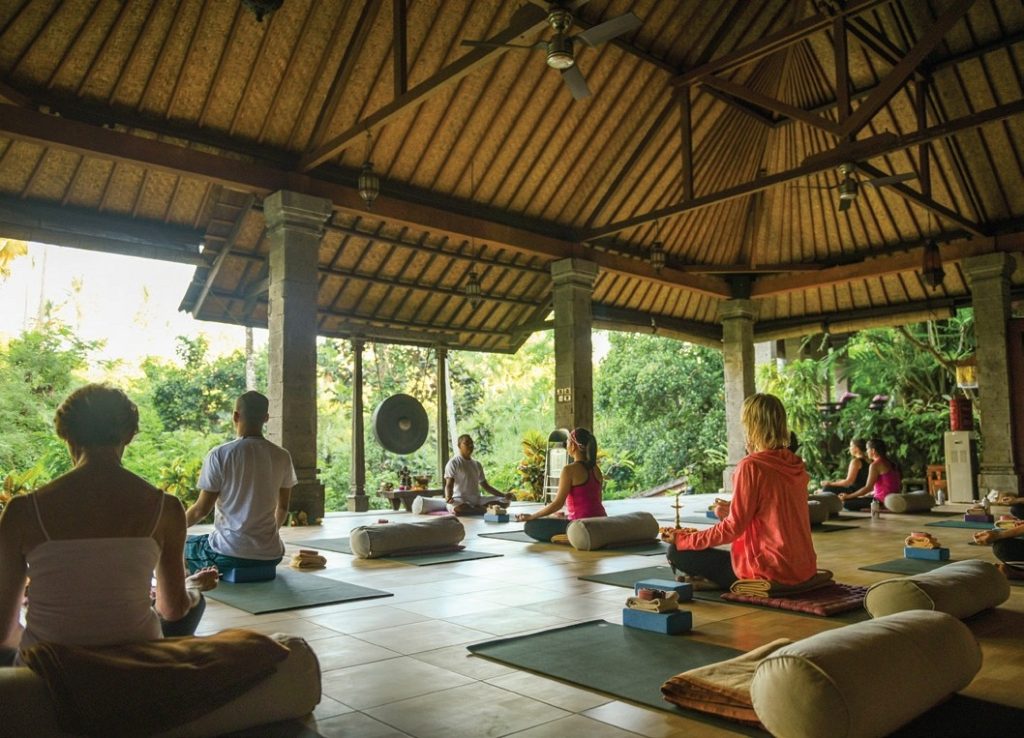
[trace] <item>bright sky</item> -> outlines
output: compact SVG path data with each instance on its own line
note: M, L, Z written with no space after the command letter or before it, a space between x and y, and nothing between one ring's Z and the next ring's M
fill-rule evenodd
M244 347L244 328L237 326L194 320L189 313L178 312L178 306L194 274L194 266L31 243L29 253L10 264L11 275L0 284L0 337L12 337L35 324L42 298L53 303L55 315L72 327L82 339L104 339L107 345L92 357L101 360L124 359L124 371L134 375L142 358L148 355L174 357L175 337L205 335L209 340L212 353L219 356ZM256 330L254 338L257 346L266 342L266 331Z

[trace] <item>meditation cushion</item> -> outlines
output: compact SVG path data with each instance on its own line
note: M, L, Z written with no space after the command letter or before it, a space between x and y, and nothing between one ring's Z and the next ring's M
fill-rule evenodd
M424 515L433 512L447 511L447 502L442 498L436 498L419 495L413 499L411 506L411 512L418 515Z
M823 736L841 736L845 738L869 738L885 736L968 685L981 667L981 649L964 623L944 613L917 611L900 613L827 631L780 648L766 657L757 667L751 685L751 698L757 716L772 735L790 738L819 738Z
M813 526L822 524L828 520L829 516L829 511L825 504L814 500L809 500L808 503L810 524Z
M320 701L321 693L320 667L315 654L302 638L277 634L270 636L289 649L289 656L278 664L274 673L234 700L195 720L159 734L159 738L194 738L243 731L260 725L303 717L311 712ZM61 730L56 719L54 706L43 680L27 667L0 668L0 712L3 716L0 726L0 734L38 738L64 738L71 735Z
M659 534L659 526L657 520L648 512L633 512L620 515L603 517L585 518L572 521L568 526L567 535L572 546L579 550L596 550L611 545L656 540Z
M354 555L362 559L374 558L408 552L423 552L433 550L450 550L459 544L465 536L465 531L461 522L453 515L430 520L405 523L394 523L360 526L350 530L350 547Z
M928 511L935 505L935 499L926 491L919 490L907 493L899 493L887 495L884 500L885 507L890 511L896 513L908 513Z
M874 618L908 610L935 610L963 619L986 609L1000 605L1010 597L1010 586L1006 578L990 563L978 560L967 560L951 563L928 572L908 577L895 578L876 583L870 587L865 599L865 608Z
M816 501L823 505L827 510L829 515L834 515L840 513L843 508L843 503L836 494L830 493L819 493L808 496L809 501Z

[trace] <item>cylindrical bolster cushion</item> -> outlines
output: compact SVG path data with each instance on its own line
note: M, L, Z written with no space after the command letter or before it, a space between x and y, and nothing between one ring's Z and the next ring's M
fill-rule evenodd
M621 515L580 519L572 521L567 527L567 535L572 546L579 550L595 550L610 545L656 539L659 532L658 521L648 512L634 512Z
M825 507L830 515L838 514L843 510L843 501L839 499L838 495L831 493L819 493L808 496L809 501L817 501Z
M818 525L827 521L829 517L829 510L824 504L815 500L809 500L808 502L810 525Z
M978 560L967 560L951 563L928 572L912 576L885 580L870 586L865 599L865 608L874 618L908 610L933 610L946 613L961 619L971 616L983 610L1000 605L1010 597L1010 586L1006 578L990 563Z
M934 498L926 491L917 491L913 492L900 494L889 494L884 499L884 505L890 511L896 513L918 512L930 510L935 504Z
M459 544L465 536L464 527L457 517L447 516L425 521L395 523L361 526L350 530L350 547L355 557L367 559L402 553L404 551L427 551L431 549L439 549L450 548Z
M886 735L936 705L951 694L967 686L981 667L981 651L971 632L959 620L943 613L918 611L897 614L828 631L785 646L765 658L757 667L751 685L751 698L757 716L772 735L788 738L868 738Z

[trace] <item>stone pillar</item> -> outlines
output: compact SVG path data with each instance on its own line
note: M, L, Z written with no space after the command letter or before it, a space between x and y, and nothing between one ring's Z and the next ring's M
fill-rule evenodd
M598 270L596 263L569 257L552 263L551 270L554 288L555 396L555 427L572 429L578 426L593 430L593 377L591 333L592 321L591 297Z
M437 437L437 459L438 473L436 486L443 485L445 467L450 457L451 444L449 434L447 411L448 400L447 395L448 384L447 375L447 349L437 346L436 351L437 405L436 415Z
M750 299L732 299L719 303L719 315L723 329L723 350L726 422L728 456L727 465L723 473L724 488L727 492L732 490L732 476L737 464L746 454L744 433L741 418L743 401L755 391L755 371L753 331L756 314L756 304Z
M330 200L287 191L277 191L263 201L269 243L269 380L270 420L268 426L268 438L290 451L298 480L291 494L291 511L303 511L311 525L324 515L324 489L317 476L316 350L318 279L318 250L325 222L331 213Z
M364 512L370 509L365 487L366 474L365 463L363 384L363 353L366 341L354 338L351 343L353 355L352 390L352 405L350 491L347 501L347 509L351 512Z
M993 253L964 259L962 265L971 289L974 315L978 385L977 398L983 444L980 464L979 485L982 495L992 488L1015 493L1020 492L1020 481L1016 474L1013 453L1010 384L1011 380L1007 346L1011 299L1010 290L1010 278L1015 265L1013 258L1005 253Z

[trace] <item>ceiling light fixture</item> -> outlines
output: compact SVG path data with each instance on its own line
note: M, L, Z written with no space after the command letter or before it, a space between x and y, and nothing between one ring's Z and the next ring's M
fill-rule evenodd
M942 263L940 249L937 242L934 238L928 240L925 244L923 252L922 273L921 275L924 282L935 290L943 284L945 273Z
M358 190L360 196L366 204L368 210L371 208L373 203L380 194L380 181L379 177L374 170L372 162L370 159L370 151L372 143L372 133L367 130L367 147L365 160L358 177Z
M655 241L651 248L649 256L650 263L655 272L659 273L666 266L666 254L663 245L661 241Z
M467 276L467 280L464 289L465 294L473 308L477 308L482 302L481 294L482 290L479 278L475 271L470 271Z
M283 0L242 0L242 4L255 14L257 22L262 22L263 18L281 7Z

